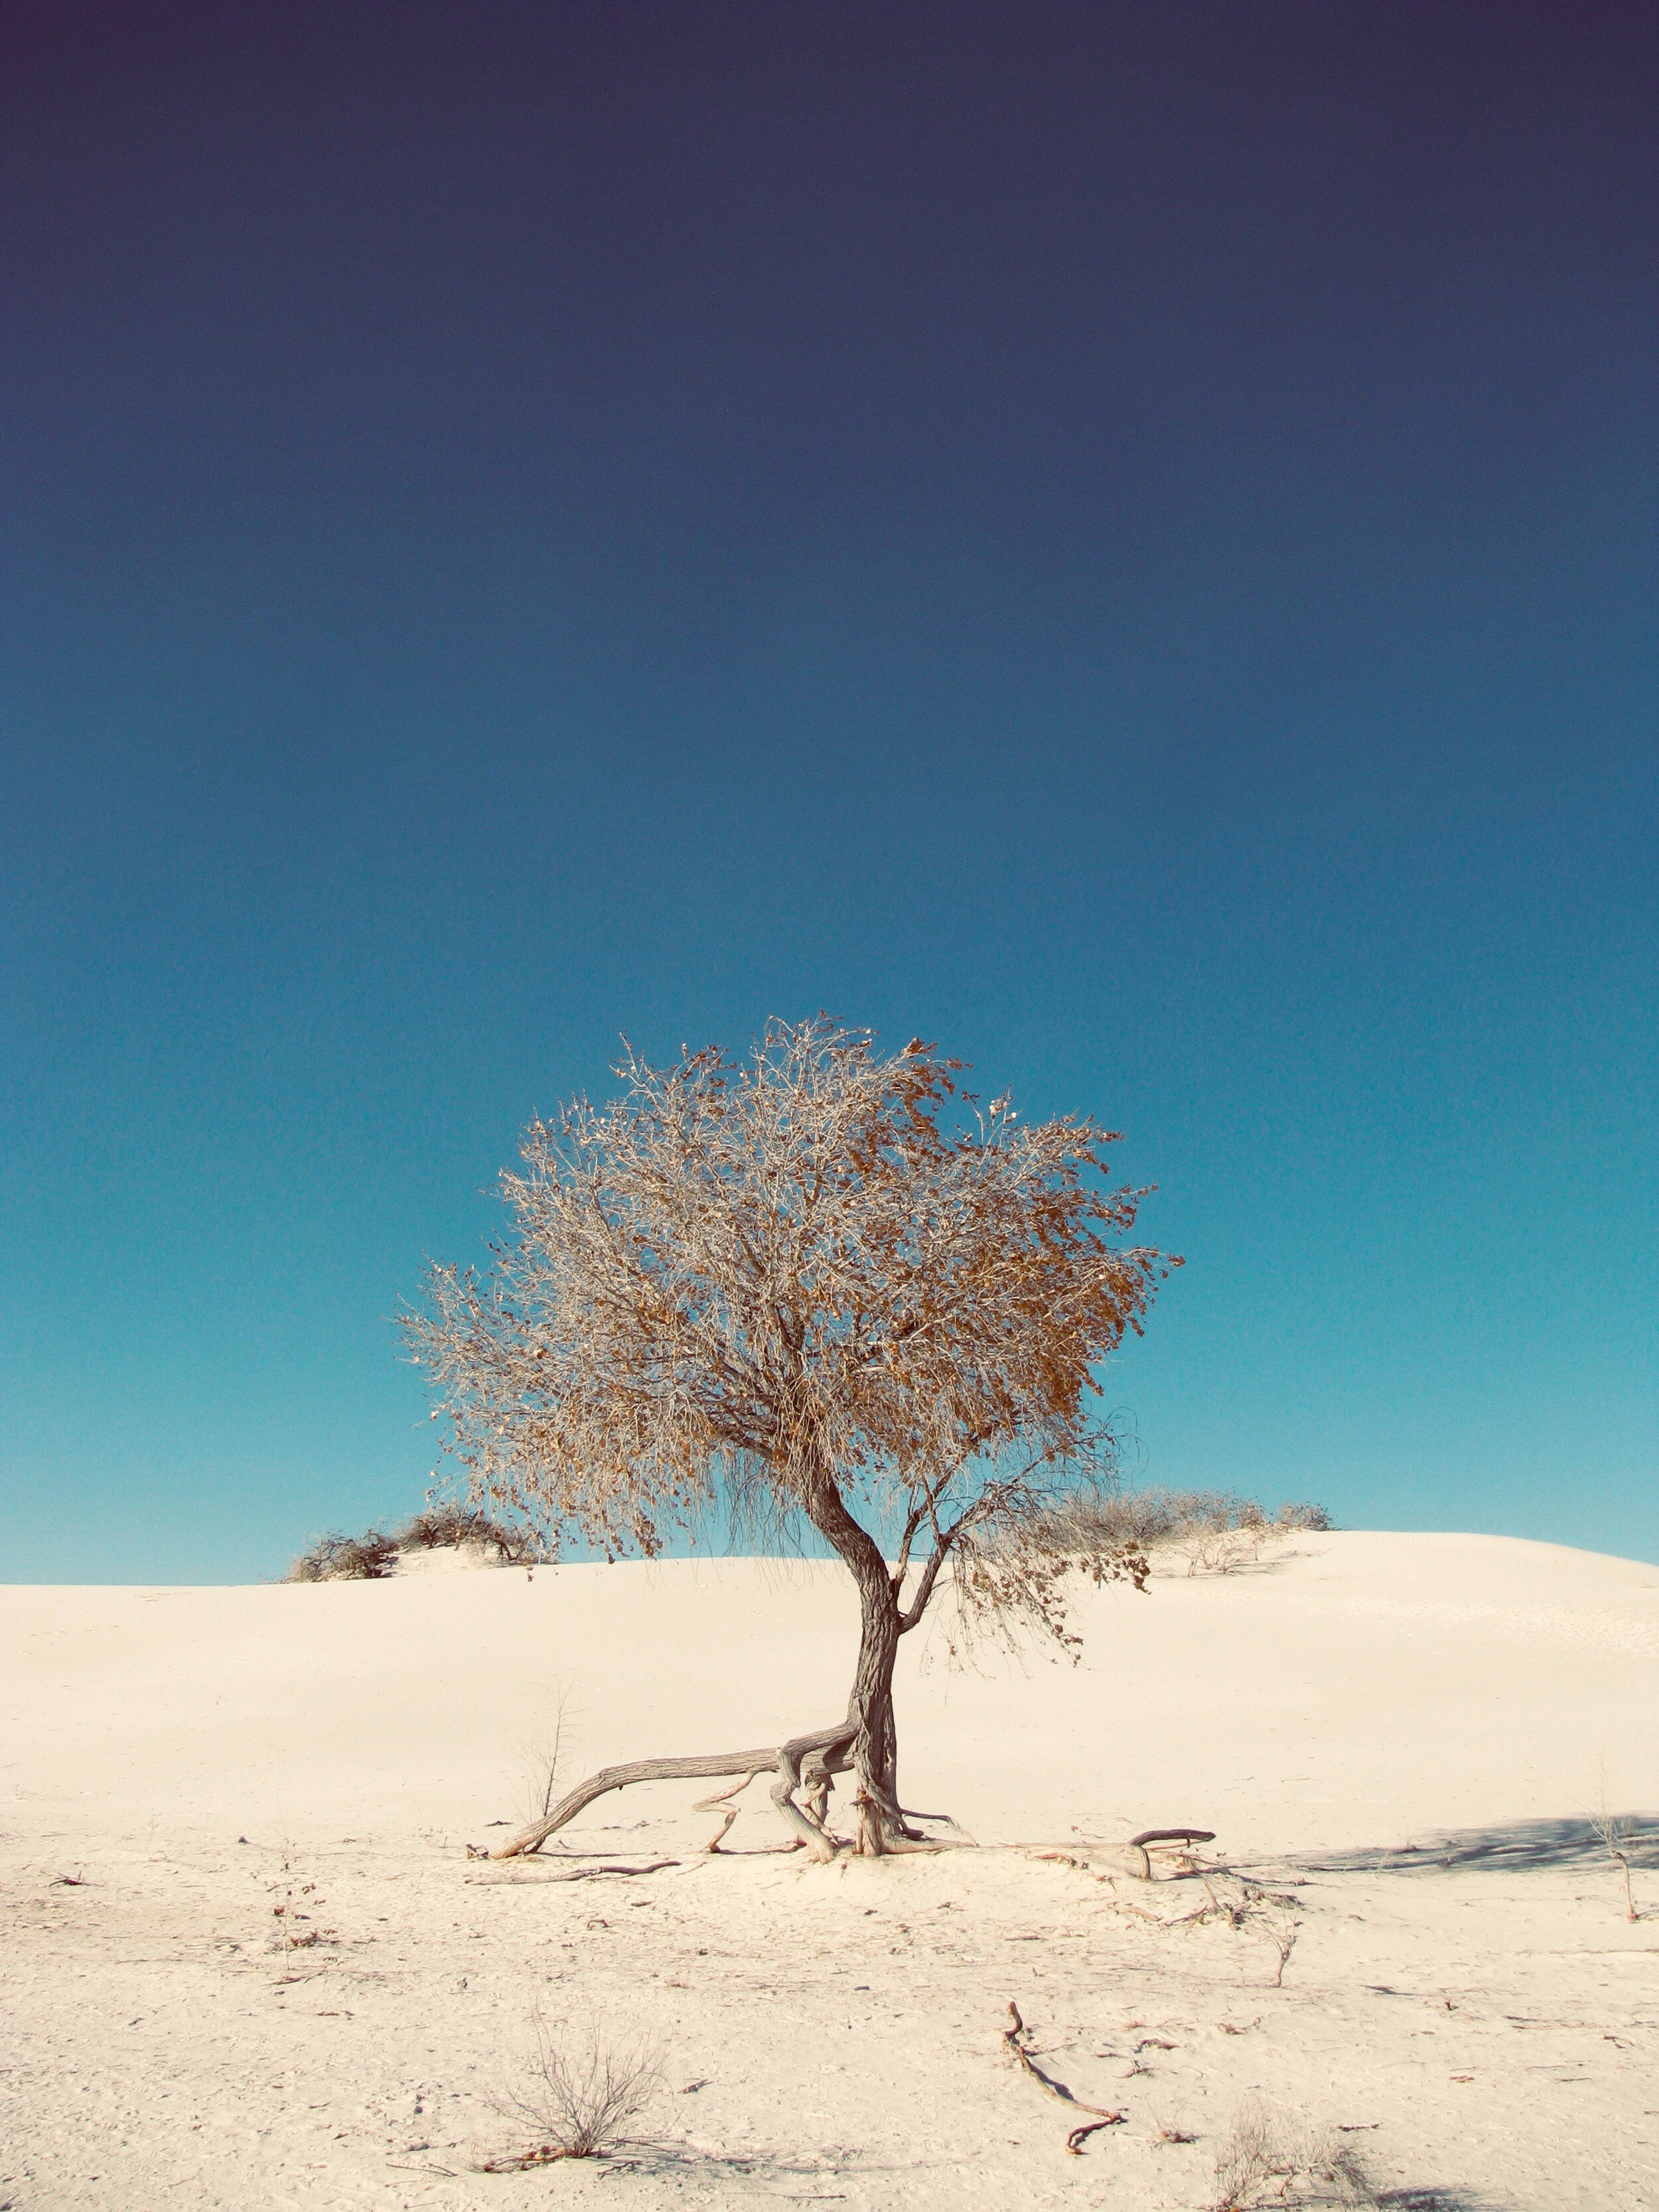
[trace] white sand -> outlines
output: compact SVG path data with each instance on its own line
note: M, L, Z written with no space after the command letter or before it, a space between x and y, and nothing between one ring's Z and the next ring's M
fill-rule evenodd
M905 1652L900 1711L906 1802L956 1814L981 1850L821 1869L794 1856L703 1856L714 1821L680 1784L603 1800L542 1860L485 1867L463 1853L526 1813L562 1692L567 1775L632 1756L760 1744L833 1717L843 1705L856 1620L838 1568L746 1562L409 1574L381 1583L178 1590L25 1588L0 1592L0 2207L526 2205L600 2196L605 2203L1197 2208L1214 2201L1216 2147L1249 2100L1352 2132L1395 2204L1513 2212L1659 2204L1659 1569L1553 1547L1474 1536L1306 1536L1253 1571L1089 1598L1084 1664L949 1669L941 1646ZM490 2104L531 2047L536 2018L650 2033L667 2083L618 2157L516 2176L480 2176L474 2162L530 2139ZM1212 1848L1283 1901L1176 1925L1207 1901L1197 1878L1133 1883L1111 1845L1142 1826L1212 1826ZM1126 2118L1066 2156L1067 2114L1013 2067L999 2039L1015 1997L1048 2069ZM1620 1873L1585 1825L1601 1806L1648 1818L1632 1858L1639 1921L1627 1923ZM782 1836L757 1783L728 1843L756 1853Z

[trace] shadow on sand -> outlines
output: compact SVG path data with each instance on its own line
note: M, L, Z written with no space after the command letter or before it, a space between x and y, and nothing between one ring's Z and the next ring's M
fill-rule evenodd
M1412 2188L1382 2191L1375 2200L1379 2206L1388 2208L1389 2212L1508 2212L1507 2205L1484 2194L1473 2194L1459 2190L1450 2190Z
M650 2139L620 2144L604 2160L605 2172L633 2172L676 2182L721 2185L732 2192L805 2203L842 2197L836 2183L851 2179L889 2187L900 2179L915 2178L920 2169L914 2164L898 2165L848 2150L793 2158L758 2150L750 2153L726 2153L691 2142ZM1464 2212L1448 2201L1444 2212ZM1432 2212L1433 2200L1424 2200Z
M1589 1820L1561 1819L1523 1821L1491 1827L1430 1832L1403 1846L1358 1848L1343 1851L1300 1855L1285 1863L1310 1873L1436 1873L1451 1868L1515 1872L1586 1869L1609 1865L1609 1848ZM1632 1814L1628 1833L1618 1844L1634 1869L1659 1868L1659 1818Z

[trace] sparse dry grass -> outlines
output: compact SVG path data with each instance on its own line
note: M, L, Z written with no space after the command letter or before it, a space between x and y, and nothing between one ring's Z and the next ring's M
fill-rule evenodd
M1219 2192L1211 2212L1245 2212L1245 2208L1267 2201L1274 2204L1376 2206L1376 2195L1360 2153L1333 2130L1310 2127L1261 2102L1252 2102L1241 2108L1216 2158L1216 2174Z
M1153 1490L1104 1492L1080 1497L1050 1516L1049 1531L1059 1546L1079 1551L1127 1547L1154 1560L1161 1554L1185 1554L1188 1574L1231 1572L1256 1558L1261 1545L1300 1531L1325 1531L1334 1526L1328 1511L1319 1504L1285 1503L1273 1511L1231 1492Z

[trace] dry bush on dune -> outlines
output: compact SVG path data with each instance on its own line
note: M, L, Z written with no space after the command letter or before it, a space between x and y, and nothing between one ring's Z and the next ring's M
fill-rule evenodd
M399 1546L405 1550L476 1547L493 1553L500 1564L529 1565L539 1563L546 1554L532 1535L476 1508L448 1500L429 1504L397 1532Z
M799 1844L826 1861L841 1847L826 1823L836 1776L854 1777L858 1848L871 1853L929 1847L899 1800L892 1680L900 1639L921 1622L942 1580L968 1615L1024 1620L1066 1644L1066 1585L1079 1567L1092 1581L1145 1580L1146 1561L1132 1542L1069 1525L1062 1554L1043 1547L1048 1518L1069 1498L1106 1490L1115 1472L1115 1438L1095 1413L1097 1367L1141 1321L1171 1260L1111 1241L1133 1225L1141 1194L1097 1180L1110 1133L1085 1117L1024 1125L1005 1096L985 1106L957 1088L960 1067L918 1040L882 1059L870 1035L819 1021L772 1024L744 1060L688 1049L666 1070L625 1057L621 1098L600 1110L580 1098L526 1133L523 1174L501 1177L514 1224L487 1280L434 1267L427 1310L403 1317L412 1358L426 1369L476 1502L525 1522L556 1554L563 1538L653 1557L732 1486L764 1493L781 1523L813 1531L847 1565L861 1602L861 1638L845 1717L757 1750L647 1760L595 1774L495 1855L533 1850L597 1796L639 1781L774 1776L773 1800ZM879 1538L897 1530L896 1563Z
M374 1528L356 1538L330 1533L317 1539L310 1549L293 1561L284 1579L296 1583L386 1578L394 1569L399 1549L397 1538Z
M386 1578L393 1573L402 1553L471 1547L492 1553L501 1565L534 1565L544 1555L533 1537L475 1509L444 1503L429 1506L391 1533L372 1528L357 1537L325 1534L292 1563L284 1579L299 1583Z
M613 2042L599 2033L561 2040L537 2019L537 2050L517 2086L499 2107L506 2116L530 2122L538 2140L523 2152L487 2162L482 2170L495 2172L522 2171L568 2159L603 2157L649 2102L660 2084L660 2068L651 2049L642 2042Z

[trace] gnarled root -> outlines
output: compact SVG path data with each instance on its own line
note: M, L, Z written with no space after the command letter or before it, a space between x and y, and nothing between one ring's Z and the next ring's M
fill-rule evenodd
M720 1805L726 1805L721 1827L704 1847L705 1854L719 1855L724 1838L738 1817L740 1808L728 1802L742 1794L756 1777L753 1771L744 1774L729 1789L694 1802L692 1809L696 1811L708 1810Z
M823 1863L834 1859L836 1847L821 1819L815 1819L796 1802L795 1792L803 1786L800 1762L806 1747L798 1739L780 1747L776 1759L776 1778L771 1790L772 1800L787 1824L795 1831L801 1843ZM826 1807L829 1784L825 1776L821 1794ZM814 1799L819 1795L815 1784Z
M846 1722L793 1739L780 1746L726 1754L641 1760L599 1771L571 1790L544 1817L511 1837L489 1855L497 1860L532 1853L598 1797L636 1784L665 1780L736 1778L733 1787L696 1802L694 1810L725 1807L724 1824L706 1848L717 1853L738 1811L730 1802L762 1772L774 1774L771 1798L799 1847L827 1864L844 1848L827 1830L828 1805L834 1777L850 1769L856 1726ZM858 1796L859 1837L854 1849L872 1856L946 1848L923 1838L908 1824L911 1819L950 1819L947 1815L908 1814L861 1778Z
M832 1774L846 1769L855 1730L844 1723L795 1738L783 1745L732 1753L641 1760L599 1771L571 1790L543 1818L511 1837L489 1855L502 1860L533 1851L599 1796L636 1784L663 1780L740 1778L739 1789L762 1772L775 1773L773 1801L801 1843L825 1863L834 1857L836 1847L823 1823ZM795 1793L805 1782L811 1812L796 1802ZM705 1808L721 1799L702 1800Z

